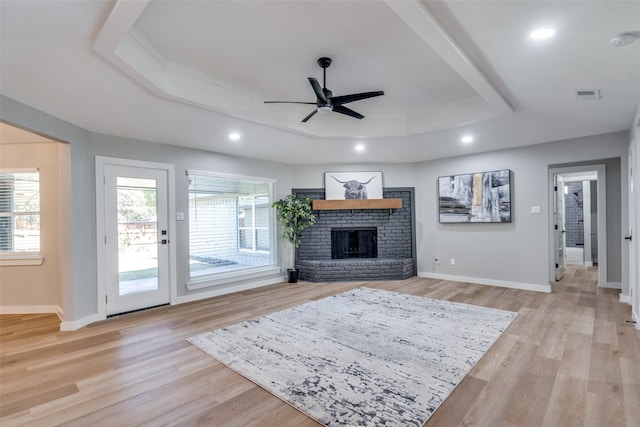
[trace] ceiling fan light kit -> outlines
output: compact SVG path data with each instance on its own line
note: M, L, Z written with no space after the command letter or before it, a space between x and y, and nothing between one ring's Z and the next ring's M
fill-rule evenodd
M301 121L306 122L318 112L322 113L335 112L359 119L365 118L362 114L348 108L343 105L344 104L370 98L384 95L384 91L375 91L352 94L334 97L333 92L326 87L326 69L330 66L332 62L331 58L326 57L322 57L317 60L318 64L323 70L323 84L322 88L315 77L307 77L316 96L316 102L278 101L265 101L265 103L286 103L316 105L316 108Z

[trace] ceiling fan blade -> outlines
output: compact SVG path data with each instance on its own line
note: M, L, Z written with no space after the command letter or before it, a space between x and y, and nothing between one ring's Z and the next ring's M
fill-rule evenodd
M308 79L316 95L319 100L323 101L324 104L328 103L328 100L325 95L324 92L316 79L312 77L308 77Z
M301 122L306 122L317 113L317 111L319 110L315 109L308 115L303 119L302 120Z
M355 118L360 119L364 118L366 116L361 115L361 114L341 105L339 105L333 107L333 112L335 112L347 115Z
M332 97L331 100L334 105L341 105L347 103L361 100L365 99L384 95L384 91L371 91L373 92L368 92L346 95L342 96Z
M296 104L300 104L315 105L318 103L314 102L305 102L287 101L264 101L264 103L281 103Z

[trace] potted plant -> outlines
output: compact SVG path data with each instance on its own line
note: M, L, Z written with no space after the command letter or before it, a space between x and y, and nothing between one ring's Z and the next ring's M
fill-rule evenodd
M300 244L300 237L303 230L316 223L316 216L313 212L312 208L311 199L307 197L298 198L291 194L273 203L277 211L277 216L282 224L282 237L293 244L293 267L287 270L288 283L296 283L298 279L298 271L296 267L296 250Z

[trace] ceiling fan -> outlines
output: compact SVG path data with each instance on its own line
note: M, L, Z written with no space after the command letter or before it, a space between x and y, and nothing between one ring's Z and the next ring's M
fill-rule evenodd
M343 104L383 95L384 91L374 91L333 97L333 92L326 88L326 69L332 64L332 59L327 57L318 58L318 64L323 70L323 87L320 86L316 78L307 77L315 93L317 98L316 102L277 101L265 101L265 103L286 103L315 105L318 107L305 117L301 122L306 122L318 112L328 112L332 111L360 119L364 118L364 116L344 106Z

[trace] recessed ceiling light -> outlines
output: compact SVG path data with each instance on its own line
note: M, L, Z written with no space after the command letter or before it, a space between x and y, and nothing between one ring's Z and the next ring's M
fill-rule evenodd
M229 134L229 139L233 141L238 141L240 138L240 134L236 132L234 132Z
M363 144L359 144L355 146L355 150L359 152L360 152L364 151L365 147Z
M472 142L473 142L473 137L469 135L466 135L461 138L461 142L466 143L464 144L468 144Z
M530 38L533 39L539 40L540 39L546 39L552 37L555 33L556 32L552 29L548 28L542 28L534 30L530 34Z

